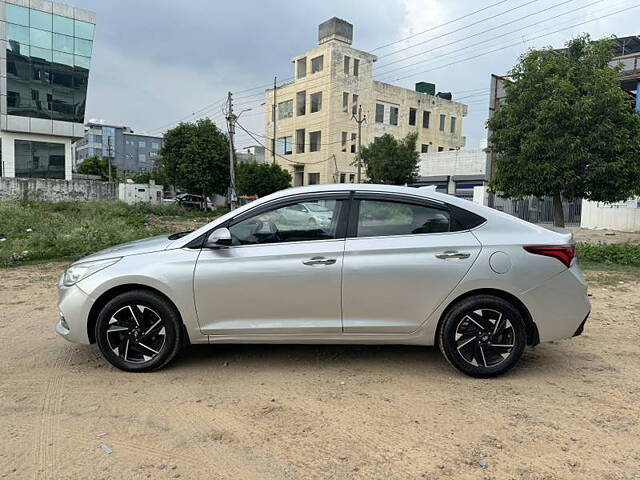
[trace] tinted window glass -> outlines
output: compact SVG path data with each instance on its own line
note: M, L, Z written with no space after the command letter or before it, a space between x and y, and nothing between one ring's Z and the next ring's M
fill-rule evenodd
M28 8L15 5L7 3L5 6L5 11L6 21L16 24L27 26L29 25L29 10Z
M332 200L310 200L279 207L243 220L229 227L234 245L245 245L274 243L298 241L307 241L335 239L341 210L346 201L330 199Z
M89 40L93 40L94 30L94 25L89 23L78 20L74 20L75 37Z
M431 207L390 201L370 200L360 200L357 230L357 237L405 235L446 232L450 231L450 216L447 210Z
M74 28L73 19L56 15L53 15L53 32L64 34L70 36L74 36Z
M30 27L48 31L52 31L52 14L32 9L30 11Z

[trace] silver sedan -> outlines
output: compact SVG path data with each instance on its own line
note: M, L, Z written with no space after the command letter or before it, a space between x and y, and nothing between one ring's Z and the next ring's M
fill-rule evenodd
M571 233L558 233L467 201L424 188L343 184L294 188L281 191L239 208L194 231L136 241L104 250L73 263L60 280L58 333L72 342L97 344L105 359L120 369L139 372L159 369L171 361L181 348L191 343L314 343L438 345L447 360L461 372L482 378L502 373L514 366L527 346L580 334L590 310L586 284L576 263ZM305 211L329 211L330 221L287 221L289 211L303 205Z

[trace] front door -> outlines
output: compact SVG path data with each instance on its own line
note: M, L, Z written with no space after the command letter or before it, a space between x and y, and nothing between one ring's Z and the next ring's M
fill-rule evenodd
M480 244L470 231L451 232L450 212L444 206L424 204L395 199L388 200L379 196L375 198L359 198L352 208L356 209L352 218L357 226L346 240L343 273L343 324L345 333L410 333L416 330L459 283L480 253Z
M318 195L258 208L254 214L250 211L228 225L233 241L231 248L203 249L198 259L194 276L194 293L199 322L203 333L211 335L298 334L328 334L341 332L341 277L344 248L344 229L347 201L345 195ZM308 219L300 219L298 207L302 202L315 204L330 211L331 215L325 223L310 215ZM291 216L292 206L297 215Z

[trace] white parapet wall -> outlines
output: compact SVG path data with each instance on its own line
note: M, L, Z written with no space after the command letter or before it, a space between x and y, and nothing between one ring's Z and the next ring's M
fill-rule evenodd
M640 232L640 197L628 201L610 204L602 202L582 201L581 228L598 229L607 229L628 232Z

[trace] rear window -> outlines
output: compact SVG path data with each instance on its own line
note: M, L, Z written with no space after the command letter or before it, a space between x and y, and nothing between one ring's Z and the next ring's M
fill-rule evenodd
M450 215L448 210L427 206L393 201L373 200L360 200L357 228L357 237L363 237L409 235L429 233L440 233L450 231Z

